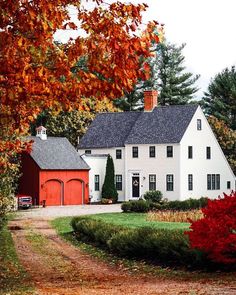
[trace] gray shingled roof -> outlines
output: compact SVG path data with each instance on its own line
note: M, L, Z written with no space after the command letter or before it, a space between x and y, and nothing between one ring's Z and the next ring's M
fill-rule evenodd
M47 140L42 140L38 137L32 137L34 136L28 138L34 141L32 149L31 156L40 168L44 170L88 170L90 169L86 162L81 158L76 150L66 138L58 137L48 137Z
M195 112L198 106L196 105L186 105L182 106L172 106L156 107L153 111L148 113L144 112L136 121L131 131L126 139L125 144L155 144L176 143L180 142Z
M121 112L119 113L102 113L98 114L89 127L86 133L82 138L79 145L79 148L90 148L111 147L117 147L124 146L124 143L130 132L137 119L141 114L141 112Z
M178 106L169 106L157 107L151 112L135 112L113 113L103 113L96 116L96 117L81 140L79 146L80 149L99 148L121 147L127 144L153 144L176 143L180 142L198 106L199 105L182 105Z

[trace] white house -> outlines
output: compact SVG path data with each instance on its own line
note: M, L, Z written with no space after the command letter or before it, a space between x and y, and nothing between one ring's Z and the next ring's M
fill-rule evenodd
M224 192L228 193L235 188L235 176L226 159L199 105L157 106L157 91L145 91L144 95L145 107L145 112L134 112L104 113L98 114L81 140L79 146L79 152L87 163L91 167L89 187L92 202L100 201L102 185L104 181L107 154L111 155L114 161L115 171L115 181L120 201L140 198L147 190L160 190L165 198L172 200L183 200L189 198L197 198L204 196L215 198Z

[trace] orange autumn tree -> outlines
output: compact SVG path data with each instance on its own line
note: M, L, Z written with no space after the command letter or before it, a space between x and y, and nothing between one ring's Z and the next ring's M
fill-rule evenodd
M141 64L141 60L151 55L149 50L152 41L158 42L158 35L154 33L155 22L149 22L141 34L142 22L142 13L147 9L147 5L143 4L136 5L120 3L105 4L102 0L84 0L85 4L90 1L93 5L88 8L81 1L69 0L2 0L0 4L0 97L1 101L0 110L0 167L1 171L12 165L10 159L17 153L28 147L21 139L27 132L30 123L43 108L55 108L67 110L76 107L80 107L80 98L92 97L96 99L113 98L122 96L124 91L130 91L139 78L148 78L149 65ZM79 29L85 33L65 44L59 45L54 42L53 35L59 29L77 29L77 25L70 20L68 9L70 4L78 10ZM81 59L86 59L86 67L78 66Z

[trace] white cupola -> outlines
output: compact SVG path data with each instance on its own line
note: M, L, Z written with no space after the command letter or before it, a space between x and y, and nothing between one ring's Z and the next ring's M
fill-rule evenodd
M42 141L43 140L47 140L47 135L46 130L47 130L44 126L40 126L36 128L36 137L40 137Z

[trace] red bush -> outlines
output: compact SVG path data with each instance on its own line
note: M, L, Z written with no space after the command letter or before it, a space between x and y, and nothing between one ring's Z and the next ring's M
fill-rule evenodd
M189 236L191 248L195 248L200 250L206 253L211 260L219 263L228 264L236 264L236 192L233 192L229 195L224 194L224 198L219 198L215 200L209 200L207 206L201 209L204 215L202 219L195 221L191 221L190 231L185 233Z

